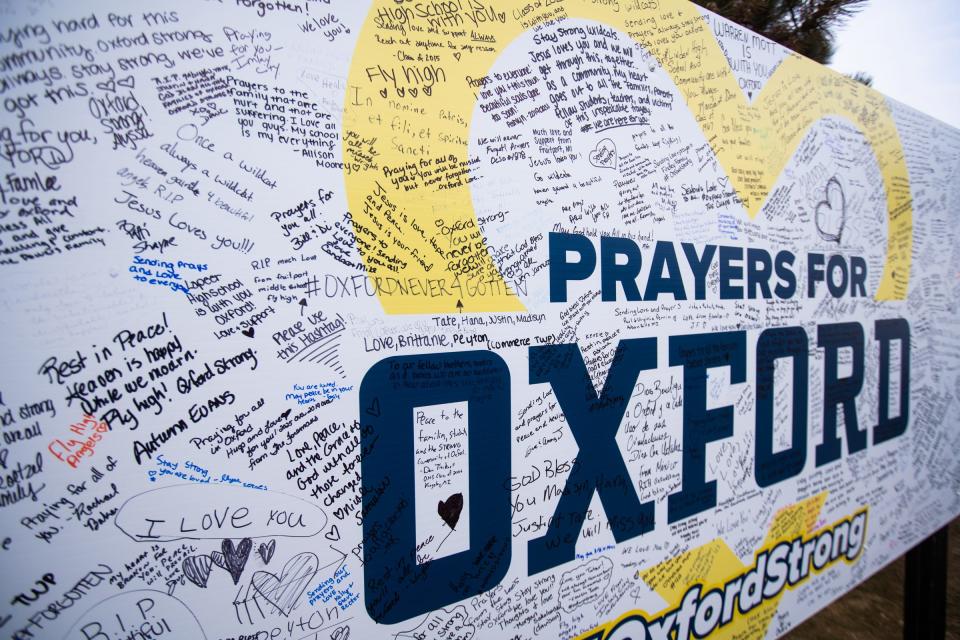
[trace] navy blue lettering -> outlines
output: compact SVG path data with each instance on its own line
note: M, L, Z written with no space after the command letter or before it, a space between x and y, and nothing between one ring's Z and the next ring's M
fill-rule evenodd
M578 536L594 493L599 495L615 540L619 543L652 530L655 522L653 502L640 503L615 438L640 371L655 368L657 363L656 338L622 340L616 350L601 395L597 394L577 344L562 344L529 348L530 384L550 383L579 449L577 463L571 471L545 535L528 542L528 573L532 575L574 560Z
M641 301L641 296L636 281L641 269L642 257L638 245L630 239L613 237L602 237L600 242L601 250L601 301L615 301L617 292L617 282L621 283L627 301ZM617 264L618 255L626 256L625 264Z
M683 379L684 397L683 412L682 481L681 490L668 496L668 521L672 523L716 506L716 481L705 482L706 443L733 436L733 407L729 405L706 410L708 368L730 366L730 380L733 385L746 380L746 333L742 331L677 336L671 336L669 343L669 365L684 367Z
M507 573L511 558L511 513L509 488L511 451L510 379L507 365L496 353L480 350L390 357L380 361L367 372L360 387L362 514L366 609L372 619L382 624L398 623L479 594L497 585ZM467 505L470 515L470 549L420 564L416 557L414 407L464 401L468 402L469 495Z
M644 295L644 299L649 301L656 300L660 293L671 293L675 300L687 300L675 250L671 242L657 241ZM666 276L662 273L666 266Z
M694 277L695 287L695 300L705 300L706 294L706 278L711 264L716 251L716 245L709 244L705 246L702 254L698 258L695 246L690 243L682 243L682 247Z
M743 248L739 247L725 246L720 246L719 253L720 299L743 299L743 287L739 285L732 285L730 281L737 281L743 279L743 268L742 264L733 265L732 261L738 261L743 259Z
M756 352L757 381L756 386L755 478L759 487L767 487L795 476L801 472L806 462L808 418L808 341L806 332L800 327L769 328L762 332L758 340ZM775 363L778 358L792 358L792 427L790 448L774 454L774 419Z
M747 290L748 298L754 299L758 297L756 289L760 288L760 296L765 299L771 298L771 293L769 284L769 280L772 274L772 264L770 256L768 252L762 249L752 248L748 248L747 253Z
M567 283L571 280L584 280L592 274L596 265L596 252L590 240L586 237L581 235L550 232L549 236L550 278L550 302L567 302ZM579 261L574 263L567 262L567 252L574 252L579 254Z
M873 443L878 444L902 435L907 430L909 415L910 378L910 326L905 318L893 318L895 319L877 320L875 324L876 339L880 342L878 412L879 421L873 432ZM899 415L893 418L889 417L890 395L890 342L899 339L900 347Z
M862 387L864 372L864 333L861 323L851 322L817 326L818 346L824 348L824 366L823 441L816 448L816 466L821 466L841 458L841 444L837 431L837 406L842 405L848 453L855 453L867 447L867 432L859 430L855 401ZM850 377L838 378L839 350L845 347L852 349L852 371Z
M774 266L777 277L780 281L774 289L775 294L781 299L788 299L795 295L797 287L796 276L792 270L792 266L795 261L795 255L789 251L784 250L777 253L774 262Z

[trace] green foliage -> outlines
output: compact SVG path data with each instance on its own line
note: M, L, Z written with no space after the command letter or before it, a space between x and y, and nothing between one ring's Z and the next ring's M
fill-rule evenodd
M698 4L818 62L825 64L829 62L834 52L834 29L863 7L868 0L693 0Z

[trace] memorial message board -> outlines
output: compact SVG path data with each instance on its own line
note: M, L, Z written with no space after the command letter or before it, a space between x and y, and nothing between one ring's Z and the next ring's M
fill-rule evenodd
M9 1L0 4L0 255L4 368L0 378L1 637L95 640L199 638L214 640L578 638L778 637L875 572L960 513L959 395L960 132L683 0L375 0L158 0L152 3Z

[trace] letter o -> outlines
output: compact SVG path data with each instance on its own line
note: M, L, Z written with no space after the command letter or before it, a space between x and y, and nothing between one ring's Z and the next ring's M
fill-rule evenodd
M367 372L360 386L362 508L361 513L364 539L374 539L383 531L390 531L394 541L373 551L368 543L364 545L365 573L380 580L365 580L365 603L369 616L380 624L395 624L482 593L499 584L509 569L512 550L510 491L504 491L511 477L510 375L503 358L488 350L389 357L377 363ZM415 492L415 449L413 416L415 407L467 401L469 494L464 501L470 515L469 550L423 563L423 578L414 583L400 578L398 567L416 557L416 519L413 504ZM435 374L429 378L390 379L396 364ZM485 565L483 574L464 582L463 575L476 575L477 560ZM445 376L445 370L460 370L460 378Z

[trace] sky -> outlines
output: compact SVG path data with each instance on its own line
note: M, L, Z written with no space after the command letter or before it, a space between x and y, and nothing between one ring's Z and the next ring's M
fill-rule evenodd
M836 34L837 49L830 67L843 73L863 71L874 77L873 87L882 93L960 129L960 3L956 0L870 0L866 7L848 21Z

